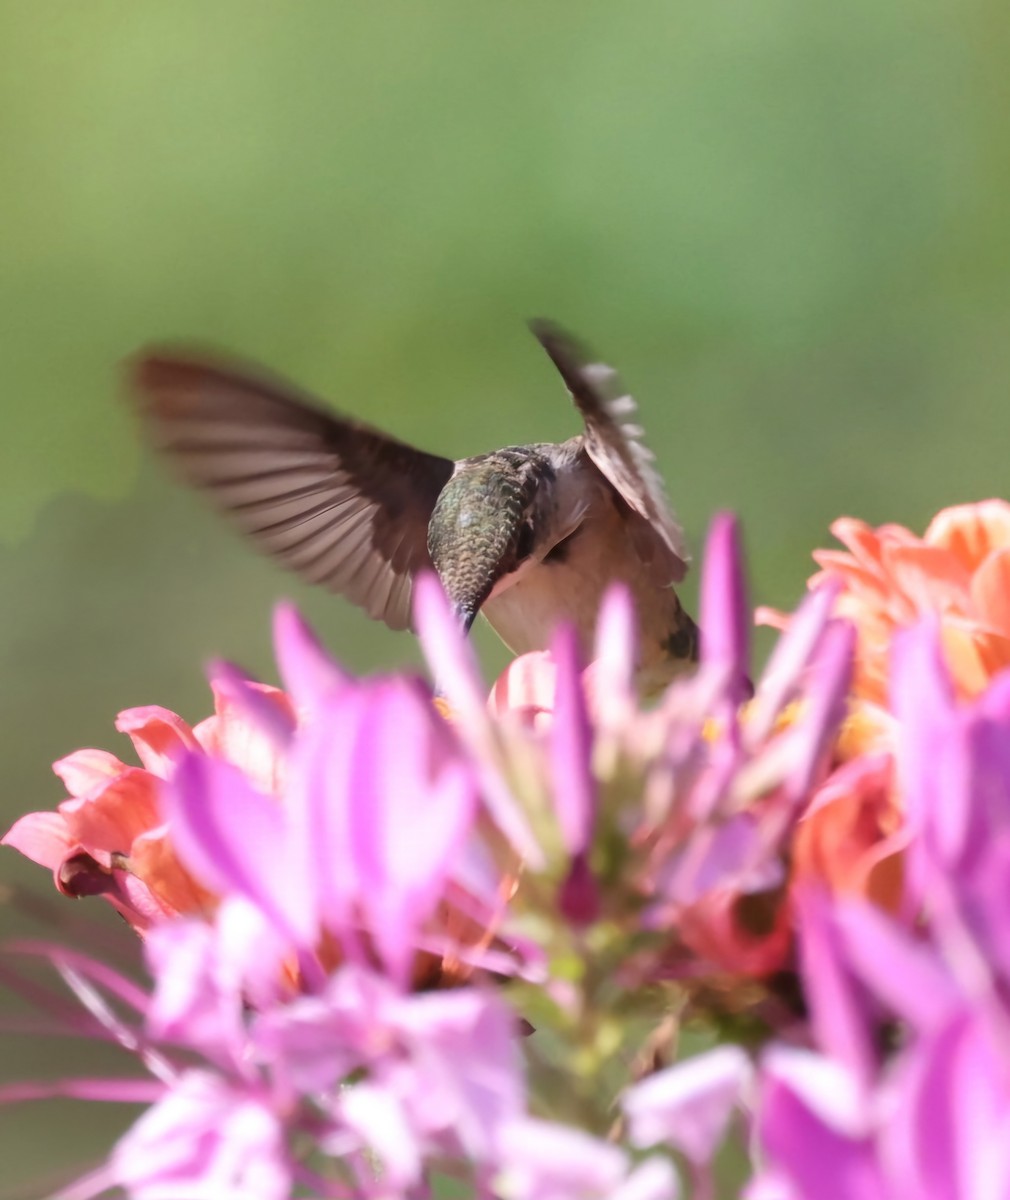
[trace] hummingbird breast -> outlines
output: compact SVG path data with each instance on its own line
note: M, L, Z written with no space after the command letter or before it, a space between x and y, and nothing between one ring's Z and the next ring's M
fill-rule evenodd
M619 499L596 471L576 461L558 475L556 495L559 506L554 528L562 535L541 554L500 580L481 610L507 646L518 654L549 648L554 629L563 621L574 624L585 661L591 656L599 607L608 586L621 580L632 592L639 624L639 684L649 692L665 685L678 672L695 660L697 643L696 629L671 586L657 586L634 546ZM565 512L578 514L577 524L566 529ZM569 497L577 497L575 510Z

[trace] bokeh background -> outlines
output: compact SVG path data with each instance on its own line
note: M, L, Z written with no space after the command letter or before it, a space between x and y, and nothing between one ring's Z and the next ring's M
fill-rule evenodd
M173 0L48 0L44 5L2 0L0 21L0 823L62 798L48 763L79 745L127 751L111 724L119 708L156 701L195 721L209 710L201 664L221 654L272 680L268 614L276 596L295 596L340 658L360 671L419 661L412 640L372 624L344 602L310 592L253 554L144 455L120 392L121 361L139 346L164 339L208 343L261 360L352 412L426 447L459 456L507 443L568 437L578 426L557 379L523 325L531 314L557 317L617 364L639 399L650 440L695 547L714 509L730 506L744 516L756 600L791 607L835 516L844 513L921 528L941 505L1007 492L1009 411L1010 24L1004 0L853 0L843 6L799 0L658 0L475 4L470 0ZM126 1117L91 1105L45 1104L0 1116L4 1186L30 1198L63 1164L95 1157ZM68 1044L6 1039L0 1052L3 1077L58 1073L81 1065ZM47 891L42 872L0 851L0 881ZM490 673L505 660L490 635L479 638ZM24 925L13 901L0 908L4 934Z

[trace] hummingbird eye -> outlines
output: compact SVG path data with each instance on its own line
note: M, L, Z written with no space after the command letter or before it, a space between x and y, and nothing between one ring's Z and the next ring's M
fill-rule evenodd
M532 525L528 520L521 525L518 535L516 545L516 553L517 561L522 562L532 554L534 541L534 533Z

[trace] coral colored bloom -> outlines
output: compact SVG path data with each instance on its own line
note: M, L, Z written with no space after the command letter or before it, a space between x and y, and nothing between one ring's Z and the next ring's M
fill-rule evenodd
M897 910L902 894L902 853L909 840L896 794L893 761L890 754L866 755L841 765L818 790L796 828L792 857L794 879L818 880L835 892L863 896L886 909Z
M858 632L855 672L849 713L834 752L839 769L814 799L797 833L794 862L797 878L819 878L834 890L859 894L893 910L901 894L901 850L909 836L902 829L904 806L899 783L889 762L897 736L896 720L889 707L892 646L898 632L930 616L939 623L944 655L956 693L963 700L982 693L996 672L1010 664L1010 505L1000 499L942 509L921 538L902 526L890 524L875 528L853 518L841 518L830 527L847 551L823 550L813 553L821 570L809 580L809 589L836 587L835 613L853 621ZM757 620L783 628L790 620L769 610L759 610Z
M71 796L53 812L32 813L18 820L2 840L53 871L57 889L69 896L102 895L140 931L171 915L204 912L215 903L213 894L196 882L178 860L165 823L160 797L161 782L173 776L177 760L189 752L230 760L256 787L273 792L280 785L282 768L274 748L235 703L229 690L212 683L216 713L193 728L174 713L154 705L120 712L115 727L130 737L142 767L129 766L103 750L81 749L53 765ZM254 684L263 701L294 720L289 701L278 689Z
M890 649L895 631L933 614L941 621L944 651L957 691L963 698L978 694L997 671L1010 664L1010 503L996 499L944 509L935 517L921 538L899 525L870 526L854 518L840 518L830 529L847 550L818 550L813 555L821 570L808 581L811 589L831 580L841 585L836 612L854 621L859 631L855 695L880 705L886 704ZM781 626L785 618L763 609L757 619Z

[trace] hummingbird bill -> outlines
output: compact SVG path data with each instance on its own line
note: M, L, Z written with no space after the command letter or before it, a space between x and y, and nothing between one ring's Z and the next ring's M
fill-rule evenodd
M563 442L510 446L456 461L412 447L356 419L341 416L291 384L257 367L169 348L143 351L130 366L130 392L149 439L185 480L203 492L256 546L304 579L341 595L393 629L410 628L412 582L420 572L436 571L464 632L481 612L513 653L547 649L558 623L573 623L585 657L592 649L598 610L608 585L621 580L632 593L638 622L637 682L645 694L657 691L698 658L698 630L675 591L690 563L685 538L635 420L636 407L611 368L592 360L576 340L551 321L535 320L529 326L558 372L582 419L583 431Z

